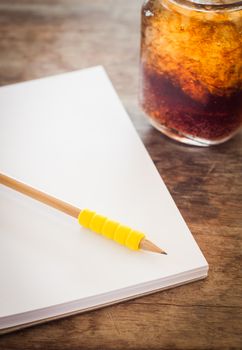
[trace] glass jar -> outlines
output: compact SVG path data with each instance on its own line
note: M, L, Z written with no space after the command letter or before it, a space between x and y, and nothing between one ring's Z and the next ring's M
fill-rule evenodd
M224 142L232 137L240 128L242 124L242 2L226 0L151 0L145 2L142 8L141 72L141 88L140 101L143 109L153 126L168 136L184 143L201 146L215 145Z

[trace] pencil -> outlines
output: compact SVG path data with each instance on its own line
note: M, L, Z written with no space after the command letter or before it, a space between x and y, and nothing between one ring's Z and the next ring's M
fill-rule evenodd
M77 219L80 225L90 229L95 232L114 240L118 243L122 244L133 250L138 250L140 249L160 254L167 254L166 252L147 239L143 233L132 229L126 226L120 224L94 212L87 209L81 209L74 206L39 190L19 181L4 174L0 173L0 183L10 188L56 209Z

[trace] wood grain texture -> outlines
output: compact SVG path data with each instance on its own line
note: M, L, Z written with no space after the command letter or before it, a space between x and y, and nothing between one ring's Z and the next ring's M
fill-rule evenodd
M104 65L151 156L194 236L205 255L210 265L209 277L205 280L92 312L71 317L0 337L0 350L17 349L183 349L242 349L242 157L242 137L241 133L226 144L208 149L188 147L171 141L152 128L143 117L137 105L138 77L139 35L139 16L142 0L20 0L0 0L0 86L100 64Z

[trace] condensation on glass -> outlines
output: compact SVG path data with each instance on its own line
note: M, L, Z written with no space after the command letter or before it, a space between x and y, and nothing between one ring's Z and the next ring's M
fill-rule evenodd
M165 134L176 140L193 145L205 146L219 144L231 138L240 128L242 124L242 2L216 0L212 1L172 0L151 0L145 2L142 8L141 70L141 85L140 102L152 125Z

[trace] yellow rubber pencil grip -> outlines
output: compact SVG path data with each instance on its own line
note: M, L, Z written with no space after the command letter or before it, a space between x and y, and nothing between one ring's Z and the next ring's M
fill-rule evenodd
M124 245L129 248L135 250L139 250L140 241L146 236L142 232L136 231L126 226L122 225L117 222L110 220L107 218L87 209L83 209L80 213L78 217L78 221L80 225L104 236L115 241L120 244Z

